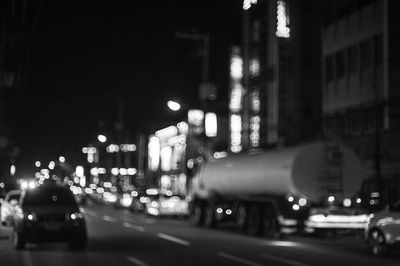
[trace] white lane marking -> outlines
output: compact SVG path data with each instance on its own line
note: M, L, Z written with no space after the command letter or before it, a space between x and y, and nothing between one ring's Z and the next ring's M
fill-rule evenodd
M144 223L149 224L154 224L157 222L153 219L146 219L145 218Z
M103 218L104 221L116 223L118 221L116 219L110 216L106 215L104 215Z
M98 214L96 212L88 210L86 210L85 213L87 215L92 216L96 218L98 217Z
M298 243L290 241L263 241L263 244L266 245L274 246L289 247L298 247L299 245Z
M162 233L158 233L157 236L164 239L177 243L182 245L189 246L190 244L190 242L168 235Z
M33 266L32 258L30 252L28 251L23 251L23 257L22 255L23 265L26 266Z
M131 256L128 256L127 259L128 261L133 263L139 266L148 266L150 265L138 259Z
M301 263L293 260L290 260L280 257L268 254L261 254L260 256L264 258L265 258L276 261L282 263L283 263L294 266L308 266L308 264Z
M135 225L128 222L123 222L123 226L129 228L142 232L146 231L144 230L146 229L142 226Z
M264 266L261 264L259 264L255 262L244 259L234 256L231 255L223 252L220 252L216 254L220 255L218 256L234 261L239 262L246 265L255 266Z

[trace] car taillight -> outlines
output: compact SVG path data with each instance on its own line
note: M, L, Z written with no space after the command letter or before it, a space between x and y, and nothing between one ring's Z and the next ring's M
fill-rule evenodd
M74 221L81 220L84 218L83 214L80 212L73 212L71 213L67 213L67 219L70 220Z
M29 213L25 213L24 216L25 220L32 222L37 221L37 217L35 213L31 212L27 212Z

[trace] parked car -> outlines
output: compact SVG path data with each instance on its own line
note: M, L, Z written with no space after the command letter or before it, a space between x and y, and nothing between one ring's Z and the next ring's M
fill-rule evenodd
M9 192L8 192L1 205L0 213L0 217L1 223L4 226L10 226L12 225L13 217L15 211L15 207L19 204L19 202L22 190L13 190Z
M80 211L74 195L68 188L55 184L43 185L32 190L24 190L21 195L20 205L15 208L14 220L12 236L12 240L13 246L17 249L24 249L26 242L67 242L73 249L82 249L86 246L87 240L87 234L84 216Z
M366 240L370 247L371 251L373 255L386 255L392 247L396 246L400 244L400 202L398 202L392 207L388 207L381 211L371 214L368 224L365 230L365 236Z

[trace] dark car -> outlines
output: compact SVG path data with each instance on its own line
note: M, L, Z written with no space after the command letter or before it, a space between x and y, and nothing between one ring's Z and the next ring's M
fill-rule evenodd
M12 240L13 246L17 249L24 249L26 242L65 242L69 243L70 247L76 249L82 249L86 246L87 240L87 234L84 216L79 210L76 200L72 192L67 188L57 185L44 185L31 190L24 190L22 193L19 206L15 209L14 222L12 236Z

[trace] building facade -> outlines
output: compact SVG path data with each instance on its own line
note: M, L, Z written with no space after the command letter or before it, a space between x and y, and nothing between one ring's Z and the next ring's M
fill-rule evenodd
M323 75L322 90L323 128L325 136L330 139L335 139L351 146L359 155L368 169L370 177L390 179L399 179L400 167L400 147L399 134L400 116L399 86L400 82L399 69L398 34L400 30L399 23L397 16L400 6L399 1L383 0L374 1L341 1L340 3L330 2L328 20L322 30L322 49Z

